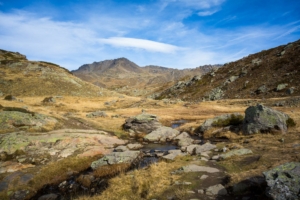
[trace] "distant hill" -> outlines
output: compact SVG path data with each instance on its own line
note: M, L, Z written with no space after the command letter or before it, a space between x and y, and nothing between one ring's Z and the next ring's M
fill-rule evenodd
M157 97L158 99L169 98L179 98L185 100L195 101L225 99L258 98L266 98L292 96L296 96L300 95L300 39L298 41L267 50L264 50L258 53L252 54L239 60L225 64L223 67L206 74L197 80L189 80L185 82L177 83L160 93Z
M136 64L125 58L117 58L119 59L100 61L102 62L95 62L91 64L87 64L83 65L77 70L71 71L74 75L84 80L92 83L99 86L122 93L135 96L145 96L156 92L161 91L169 87L177 81L183 79L189 78L196 75L201 75L212 69L216 67L211 65L201 68L180 70L151 65L149 66L141 67Z
M106 90L81 80L75 76L66 69L55 64L41 61L28 61L25 56L19 53L2 50L0 50L0 93L3 95L41 96L48 95L61 95L84 96L97 96L101 93L107 92Z

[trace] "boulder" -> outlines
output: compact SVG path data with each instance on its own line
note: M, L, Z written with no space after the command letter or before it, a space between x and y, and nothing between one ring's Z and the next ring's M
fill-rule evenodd
M164 142L173 140L176 136L178 136L180 132L177 130L173 129L169 127L167 127L163 126L159 128L146 135L144 138L145 141L154 142Z
M192 143L193 145L194 139L192 139L188 133L184 132L174 138L174 141L177 141L178 146L182 147L191 145Z
M265 93L268 91L268 88L264 85L260 86L255 92L256 94L260 94Z
M248 107L245 112L245 118L243 124L243 130L244 134L250 134L262 132L263 133L265 132L280 131L284 134L287 130L287 121L290 117L288 115L279 111L277 111L271 108L266 107L262 105L258 104L259 105Z
M216 148L216 145L214 145L210 143L204 143L206 144L196 146L195 151L196 154L199 155L205 152L207 152L211 150Z
M279 84L276 89L276 91L280 91L284 89L289 85L285 83L283 84Z
M231 76L228 80L231 82L233 82L239 78L239 76Z
M136 134L146 134L150 133L155 130L162 126L159 122L157 118L157 116L151 114L145 113L143 113L134 117L128 118L123 125L123 129L127 131L131 131Z
M103 111L96 111L94 112L89 113L85 116L88 118L105 117L103 118L107 117L107 114Z
M248 154L252 154L253 152L251 150L247 149L234 149L236 150L232 150L226 153L220 155L220 159L225 159L235 156L239 156Z
M287 163L283 164L263 173L265 177L268 187L266 193L270 197L275 200L282 200L291 199L289 200L295 199L295 200L300 198L299 194L300 190L299 191L300 183L300 163L298 162L290 162L292 163Z
M214 117L215 118L205 120L203 124L194 131L198 133L203 133L213 127L224 127L232 125L237 125L242 124L243 120L244 117L239 113L235 113L231 114L226 114Z
M143 156L143 153L139 151L126 151L124 152L115 152L106 155L100 159L96 161L92 162L91 167L94 170L102 166L109 165L125 163L128 164L134 164L140 160Z

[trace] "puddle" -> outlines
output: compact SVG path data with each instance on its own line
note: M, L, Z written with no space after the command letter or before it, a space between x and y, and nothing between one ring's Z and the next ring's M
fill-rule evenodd
M173 128L174 129L179 127L184 124L188 122L188 120L182 120L184 119L180 120L174 121L171 123L171 128Z

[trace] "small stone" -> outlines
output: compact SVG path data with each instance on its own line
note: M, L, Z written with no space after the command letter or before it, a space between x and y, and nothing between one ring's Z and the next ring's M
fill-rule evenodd
M202 180L203 180L209 177L208 175L203 175L199 178Z
M204 194L204 190L200 189L199 191L198 189L198 194Z

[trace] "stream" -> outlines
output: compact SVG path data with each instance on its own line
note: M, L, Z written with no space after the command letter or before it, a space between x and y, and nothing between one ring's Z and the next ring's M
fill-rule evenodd
M91 179L93 170L90 168L84 171L83 171L76 175L71 176L70 178L64 181L57 185L48 185L44 186L41 190L39 190L35 196L30 199L35 200L44 195L51 194L57 195L56 199L61 200L67 200L72 199L77 196L84 195L91 195L98 194L105 190L108 186L108 179L112 177L92 178ZM159 156L163 155L167 155L169 150L178 149L178 146L170 142L168 143L152 143L144 144L144 147L140 150L145 154L141 160L139 161L137 165L132 166L130 170L137 169L145 168L150 165L159 161ZM89 187L86 187L76 181L81 175L92 181ZM179 120L172 123L171 127L176 128L187 122L186 120ZM137 142L133 140L132 143Z

